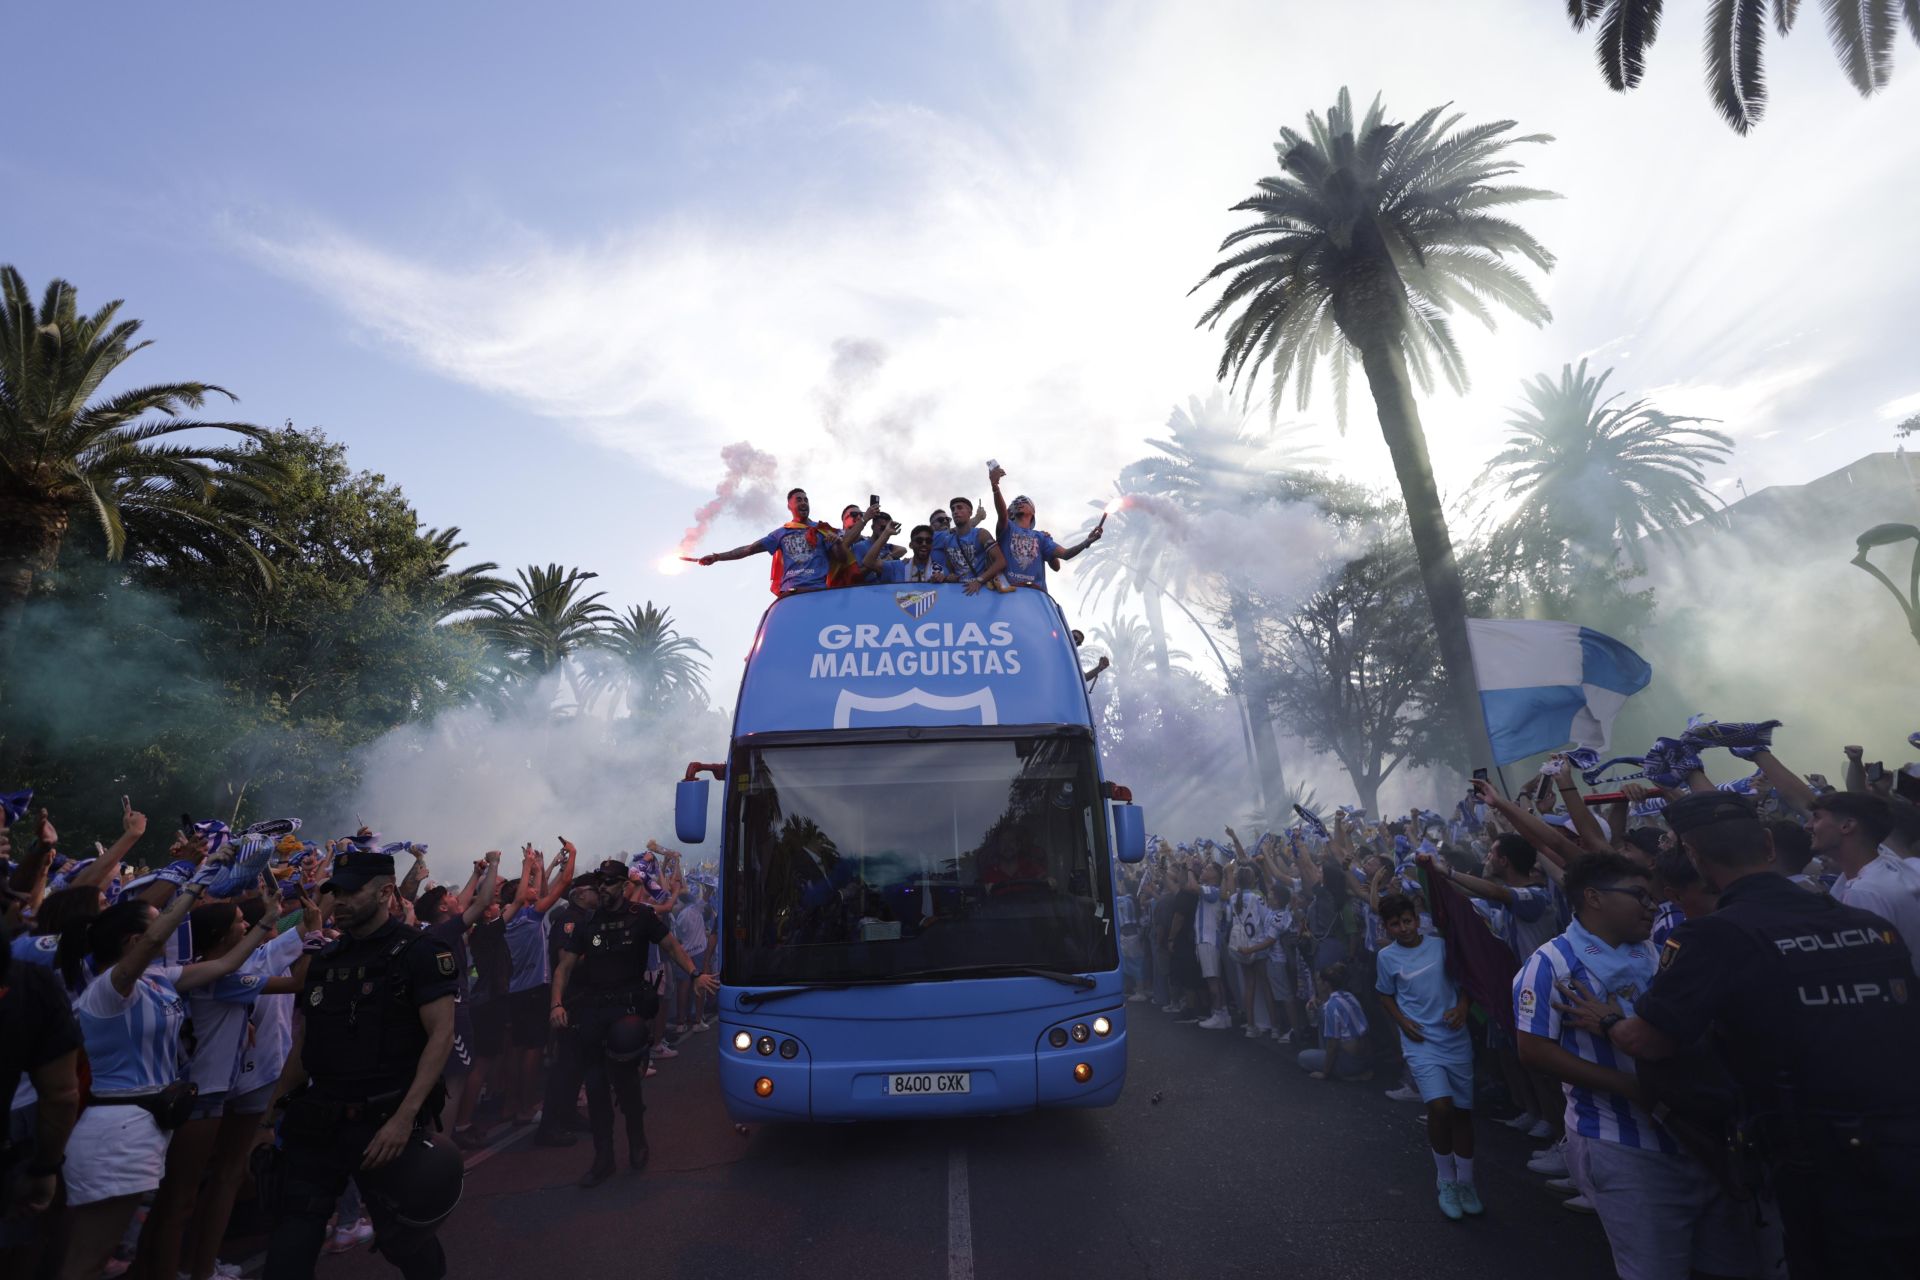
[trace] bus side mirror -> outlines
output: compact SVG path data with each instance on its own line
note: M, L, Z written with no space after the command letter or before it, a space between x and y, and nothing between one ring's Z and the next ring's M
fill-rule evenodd
M1144 860L1146 852L1144 814L1140 806L1130 803L1112 805L1118 859L1124 863L1136 863Z
M676 839L683 844L700 844L705 840L709 797L709 782L705 779L680 781L676 786L675 809Z

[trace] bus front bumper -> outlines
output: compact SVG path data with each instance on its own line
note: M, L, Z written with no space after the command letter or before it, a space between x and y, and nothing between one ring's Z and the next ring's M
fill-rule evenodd
M791 1121L842 1121L914 1117L1006 1114L1044 1107L1100 1107L1116 1103L1125 1080L1126 1032L1123 1006L1103 1012L1113 1028L1108 1035L1055 1047L1043 1033L1035 1049L995 1056L969 1052L852 1058L816 1063L803 1037L765 1025L773 1019L744 1023L722 1020L719 1064L723 1095L730 1115L738 1122ZM931 1075L944 1088L964 1072L966 1092L916 1091ZM764 1037L773 1037L775 1052L764 1055L757 1049ZM796 1046L793 1057L781 1056L786 1043ZM749 1048L737 1049L735 1040L744 1034Z

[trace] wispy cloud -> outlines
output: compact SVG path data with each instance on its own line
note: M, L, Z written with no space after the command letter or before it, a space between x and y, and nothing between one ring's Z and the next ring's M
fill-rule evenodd
M845 180L769 202L764 190L659 205L602 238L561 238L535 225L451 242L431 257L402 254L352 226L254 222L240 236L249 253L327 298L370 338L431 369L529 408L669 473L711 482L719 446L746 437L790 466L829 466L861 495L883 481L829 432L818 405L841 342L876 342L886 356L842 406L843 422L910 444L913 463L964 477L998 454L1058 508L1097 492L1182 398L1209 385L1218 339L1192 329L1200 304L1186 296L1256 177L1273 169L1273 135L1329 102L1343 77L1364 97L1383 85L1398 116L1453 98L1471 121L1511 115L1562 140L1528 152L1526 179L1569 197L1524 215L1562 259L1547 287L1558 320L1543 333L1509 321L1496 335L1464 330L1474 392L1422 405L1444 487L1461 492L1497 443L1519 380L1585 353L1621 367L1611 387L1718 420L1761 453L1741 464L1750 481L1797 466L1786 447L1812 426L1870 419L1874 407L1847 399L1899 348L1874 321L1920 285L1920 263L1884 257L1897 234L1890 177L1920 164L1896 96L1855 103L1816 40L1784 41L1776 74L1808 66L1808 90L1747 140L1729 135L1700 95L1684 42L1659 49L1663 73L1630 98L1607 94L1557 13L1517 19L1498 50L1437 6L1381 2L1370 12L1397 37L1360 50L1350 42L1351 15L1249 5L1214 21L1174 3L1044 16L1024 4L1000 9L1017 95L964 112L870 94L805 67L743 68L736 112L671 124L706 152L782 141ZM1828 137L1830 111L1847 111L1855 144L1879 160L1802 183L1806 154ZM1820 277L1778 275L1780 243L1824 238L1842 220L1855 231ZM1362 413L1345 439L1326 434L1337 467L1383 482L1386 454ZM1326 67L1325 48L1346 51L1338 77ZM1779 182L1795 199L1754 198ZM1887 208L1883 226L1860 211Z
M1899 421L1920 411L1920 391L1885 402L1878 408L1878 416L1887 421Z

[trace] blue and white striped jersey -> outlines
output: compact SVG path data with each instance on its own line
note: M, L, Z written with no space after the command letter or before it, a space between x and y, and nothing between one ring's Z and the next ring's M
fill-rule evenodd
M1513 982L1516 1030L1551 1040L1586 1062L1632 1074L1632 1059L1614 1049L1605 1038L1565 1026L1554 1004L1561 998L1554 984L1575 979L1602 1000L1612 996L1627 1015L1658 970L1657 951L1650 942L1614 947L1601 941L1575 920L1564 933L1541 946L1526 961ZM1672 1137L1644 1109L1624 1096L1562 1083L1567 1102L1564 1122L1568 1131L1589 1138L1672 1154L1680 1150Z
M1339 990L1330 995L1321 1011L1321 1033L1324 1040L1361 1038L1367 1034L1368 1025L1357 999L1349 991Z
M173 985L183 970L180 966L152 965L136 981L125 999L113 988L111 971L95 976L76 1002L75 1009L91 1068L93 1093L103 1097L151 1094L174 1082L181 1073L181 1029L186 1017L185 1004Z
M1668 901L1660 905L1653 924L1650 936L1650 943L1657 951L1680 925L1686 921L1686 917L1676 902Z

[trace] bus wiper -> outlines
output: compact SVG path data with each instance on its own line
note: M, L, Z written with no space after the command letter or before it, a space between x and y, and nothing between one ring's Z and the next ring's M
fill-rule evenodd
M971 978L1026 976L1043 977L1084 991L1097 986L1094 980L1086 976L1044 967L1013 964L989 964L924 969L877 977L828 982L803 983L745 992L738 997L738 1007L744 1010L757 1008L767 1003L810 991L827 990L843 990L855 987L895 985L921 981L961 980Z
M1043 977L1082 990L1092 989L1096 984L1092 978L1047 967L1012 964L986 964L981 965L958 966L908 971L873 981L883 984L895 984L918 981L957 980L976 977L1025 976Z
M745 1010L756 1008L768 1002L786 998L809 991L824 990L842 990L856 983L844 982L820 982L789 985L763 990L743 992L737 999L738 1008Z

